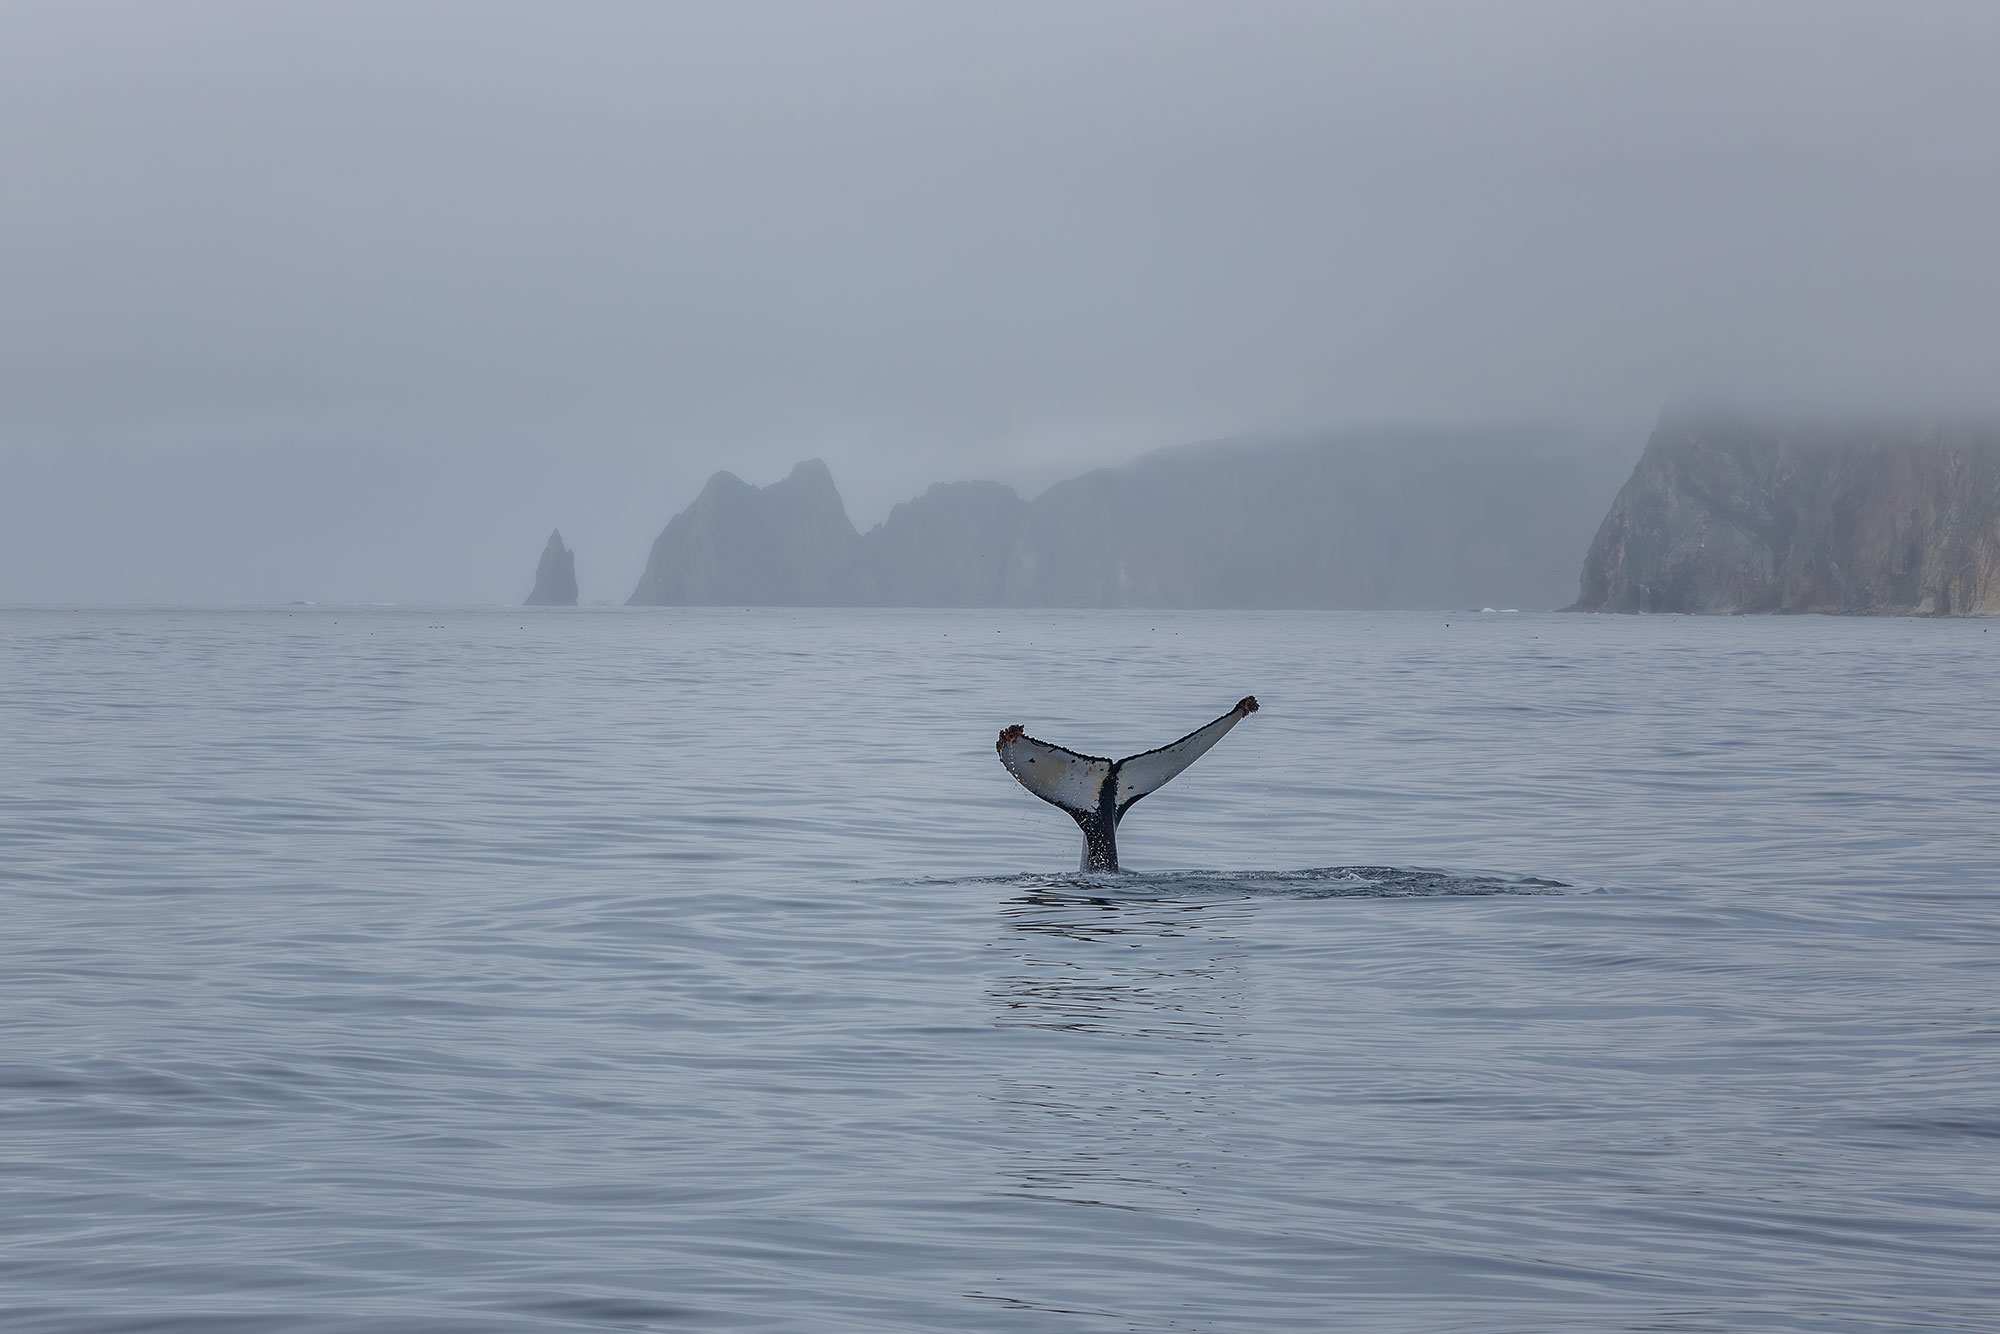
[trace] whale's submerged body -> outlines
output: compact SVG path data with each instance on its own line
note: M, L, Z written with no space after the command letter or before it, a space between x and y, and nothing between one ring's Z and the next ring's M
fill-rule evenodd
M1242 719L1259 708L1254 696L1246 696L1225 715L1168 745L1119 760L1084 755L1027 736L1018 723L1001 732L996 747L1003 765L1027 790L1068 813L1081 828L1086 839L1080 869L1086 872L1119 870L1115 829L1127 810L1140 799L1164 786L1206 752Z

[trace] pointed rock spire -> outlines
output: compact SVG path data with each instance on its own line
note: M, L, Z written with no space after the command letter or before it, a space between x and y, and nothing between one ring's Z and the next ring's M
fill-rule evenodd
M525 604L532 606L577 606L578 595L573 552L563 545L559 530L554 530L541 555L534 587Z

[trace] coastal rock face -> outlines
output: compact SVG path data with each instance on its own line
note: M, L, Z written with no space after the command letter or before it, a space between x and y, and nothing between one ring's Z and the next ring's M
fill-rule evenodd
M858 536L824 462L813 460L800 463L786 479L759 489L726 472L715 473L694 503L671 520L652 546L646 569L628 605L821 605L851 602Z
M1802 613L1957 615L2000 613L2000 428L1936 423L1791 425L1724 416L1665 418L1602 523L1586 558L1576 610L1625 612Z
M559 530L554 530L541 555L533 588L524 605L535 606L576 606L578 601L578 589L575 574L574 553L563 545Z
M852 595L857 604L901 606L995 606L1008 604L1029 505L1015 491L999 482L935 483L923 496L896 506L886 521L863 538Z
M1379 609L1550 608L1567 598L1574 558L1622 470L1612 451L1533 431L1489 428L1398 428L1351 432L1324 438L1231 441L1157 451L1134 462L1057 484L1033 502L1027 540L1033 576L1022 591L1035 604L1057 606Z
M994 481L941 484L901 506L866 536L856 536L823 463L802 464L789 479L761 490L722 473L661 534L632 603L673 604L1456 609L1481 606L1547 608L1565 601L1574 587L1575 554L1587 541L1625 469L1615 451L1537 432L1478 428L1366 430L1325 437L1241 440L1169 449L1058 484L1030 502Z

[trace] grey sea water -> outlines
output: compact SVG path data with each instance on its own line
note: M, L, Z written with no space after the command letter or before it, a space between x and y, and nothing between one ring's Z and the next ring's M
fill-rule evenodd
M307 609L0 612L0 1326L10 1331L1075 1330L1992 1330L2000 1321L2000 634L1977 622L1461 615ZM1106 755L1160 745L1253 691L1264 709L1126 821L1119 842L1134 875L1079 878L1075 827L1013 784L992 753L1002 725Z

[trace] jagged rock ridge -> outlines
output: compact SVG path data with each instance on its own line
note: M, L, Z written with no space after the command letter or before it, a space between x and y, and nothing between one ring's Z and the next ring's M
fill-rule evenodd
M1575 610L1627 612L1804 613L1959 615L2000 613L2000 429L1990 424L1903 423L1785 424L1734 416L1677 414L1664 418L1600 527L1584 564Z
M579 602L573 552L564 546L559 530L554 530L540 557L533 589L523 605L538 606L575 606Z
M723 472L660 534L632 602L801 605L1356 608L1552 607L1567 598L1576 561L1623 470L1609 450L1537 432L1478 428L1403 428L1306 439L1240 440L1170 449L1058 484L1031 501L993 481L941 484L901 506L866 536L855 533L824 464L808 462L779 484L759 489Z
M712 476L695 502L671 520L652 547L644 574L628 603L632 605L819 605L848 602L859 535L850 521L826 464L816 459L800 463L786 479L764 488L753 487L727 471Z

